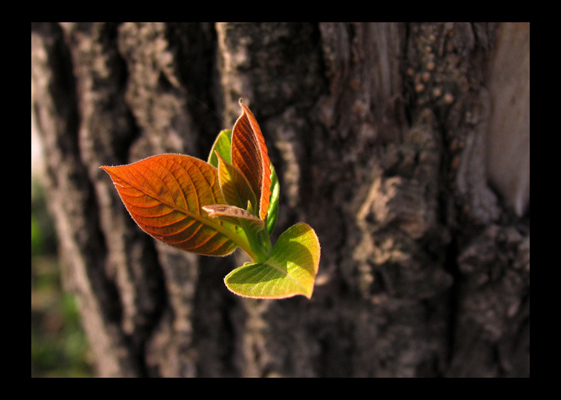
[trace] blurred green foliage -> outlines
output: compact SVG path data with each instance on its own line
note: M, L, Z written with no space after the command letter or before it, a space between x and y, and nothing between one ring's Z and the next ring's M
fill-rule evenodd
M31 373L32 377L83 377L92 376L92 369L88 359L88 348L87 341L80 324L79 314L74 296L63 292L60 279L60 272L56 249L56 237L53 221L47 211L42 187L32 179L31 251Z

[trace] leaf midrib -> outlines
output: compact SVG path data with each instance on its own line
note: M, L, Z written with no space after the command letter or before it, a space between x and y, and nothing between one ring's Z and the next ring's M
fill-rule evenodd
M296 283L304 292L305 293L307 293L307 290L305 286L298 280L292 275L288 273L288 259L286 262L287 265L285 270L280 263L273 259L272 255L268 260L263 263L264 264L269 266L277 270Z
M176 211L196 220L204 225L212 228L225 236L230 240L235 243L246 252L249 250L249 243L243 237L228 229L211 219L195 213L176 204L167 202L151 193L149 193L142 187L134 187L145 195L167 206ZM185 194L182 189L180 191L186 205L188 203ZM170 174L173 178L178 186L181 187L175 175ZM184 171L191 181L193 180L187 171ZM192 183L197 193L196 185ZM197 202L199 205L199 198L197 195ZM162 181L162 186L166 186ZM184 166L181 166L184 170ZM201 170L201 174L204 175ZM171 196L172 200L173 196Z

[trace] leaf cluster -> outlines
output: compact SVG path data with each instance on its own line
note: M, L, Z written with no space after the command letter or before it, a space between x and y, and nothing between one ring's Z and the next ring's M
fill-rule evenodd
M273 246L270 239L278 218L280 187L275 170L270 161L264 138L252 112L240 101L242 113L231 130L223 130L218 134L206 162L191 156L175 154L156 155L128 165L100 167L109 174L124 204L134 221L149 235L171 246L194 253L211 256L226 256L239 247L253 260L231 271L224 280L229 290L243 297L277 299L300 295L311 298L320 258L320 245L314 230L306 223L298 223L281 234Z

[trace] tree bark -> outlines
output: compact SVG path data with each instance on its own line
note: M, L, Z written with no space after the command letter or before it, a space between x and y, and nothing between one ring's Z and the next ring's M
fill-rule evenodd
M312 377L529 376L529 24L236 23L37 23L32 25L33 106L45 148L47 201L56 220L66 288L76 294L99 376L307 376ZM314 227L323 249L313 299L298 297L275 302L237 298L224 287L222 278L237 265L236 257L212 258L185 253L154 241L134 224L107 175L98 166L124 164L167 151L205 158L218 131L232 126L239 113L238 98L250 106L260 124L281 184L281 204L277 233L302 220Z

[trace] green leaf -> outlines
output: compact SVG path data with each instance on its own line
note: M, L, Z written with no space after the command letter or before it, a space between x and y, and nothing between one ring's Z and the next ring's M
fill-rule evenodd
M214 167L218 167L218 159L215 153L216 152L225 160L231 164L231 142L232 130L227 129L221 131L217 136L209 154L208 163L214 166Z
M269 235L270 233L271 235L276 225L277 220L279 211L280 186L276 172L274 167L272 163L270 164L271 172L271 182L270 191L271 189L270 204L266 220L266 224Z
M294 225L281 234L273 249L269 259L262 263L247 263L229 273L224 280L227 287L234 293L243 297L270 299L278 299L301 295L311 299L315 279L318 269L320 257L320 245L314 230L308 225L304 223Z

